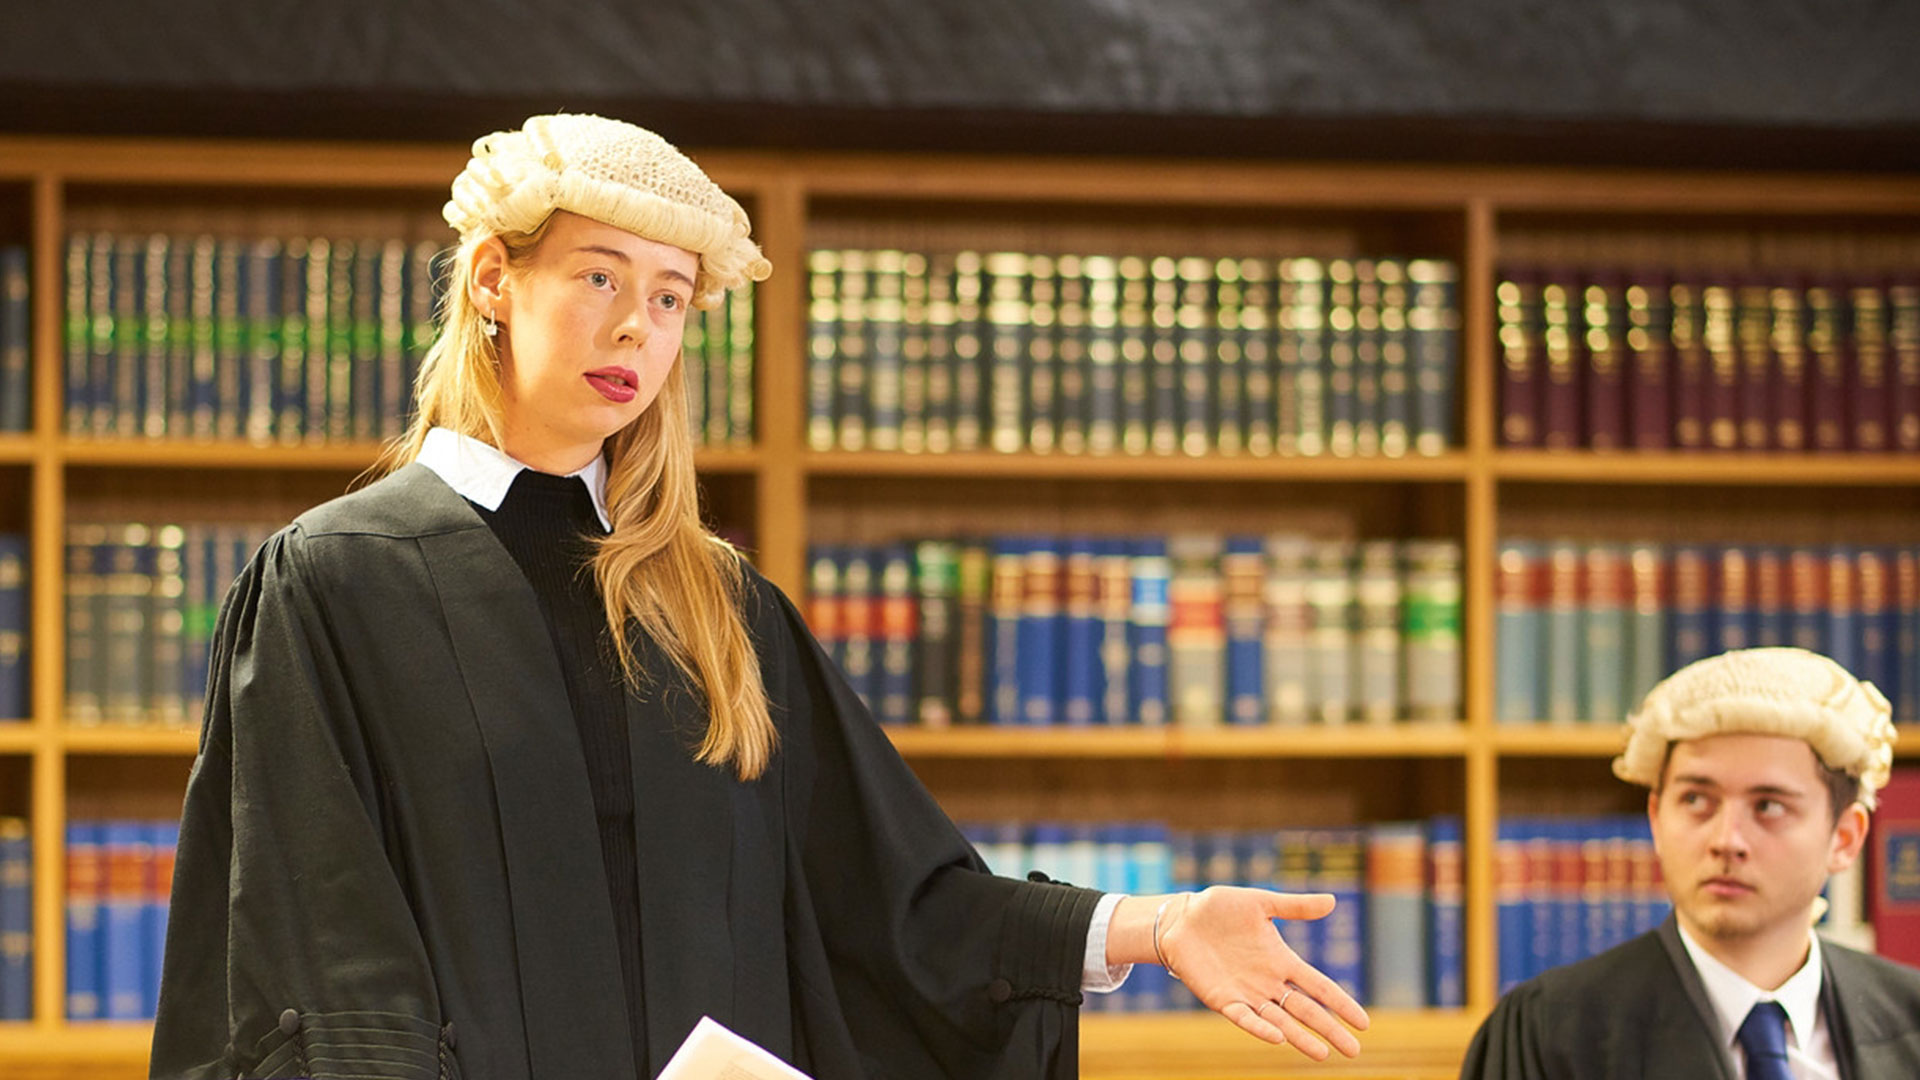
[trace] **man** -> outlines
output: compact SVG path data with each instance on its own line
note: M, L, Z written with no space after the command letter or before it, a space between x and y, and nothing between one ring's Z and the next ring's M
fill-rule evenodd
M1827 876L1848 867L1862 850L1875 793L1889 777L1894 736L1887 699L1825 657L1797 649L1761 648L1731 652L1689 665L1654 688L1628 723L1628 744L1612 767L1620 778L1650 787L1648 817L1675 913L1660 928L1598 956L1543 974L1506 994L1476 1035L1460 1074L1465 1078L1568 1080L1673 1077L1689 1080L1875 1080L1920 1077L1920 972L1820 940L1811 931L1818 894Z

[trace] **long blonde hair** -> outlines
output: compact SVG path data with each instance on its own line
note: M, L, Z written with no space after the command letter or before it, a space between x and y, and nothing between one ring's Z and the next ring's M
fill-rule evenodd
M651 681L638 664L627 628L633 624L650 637L705 698L710 722L694 756L703 763L731 766L743 781L762 775L777 742L763 681L743 613L745 585L740 553L702 526L682 360L676 358L654 403L634 422L610 437L601 450L607 466L605 500L612 531L598 542L593 565L623 676L637 690ZM432 427L444 427L500 447L504 405L495 341L484 333L485 318L469 296L474 252L488 237L471 234L457 247L435 337L414 383L415 414L406 431L387 444L371 473L383 476L415 460ZM551 215L527 233L501 234L510 272L528 264L553 219Z

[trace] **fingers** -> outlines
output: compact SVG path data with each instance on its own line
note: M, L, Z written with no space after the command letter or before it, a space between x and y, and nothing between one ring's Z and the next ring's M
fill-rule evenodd
M1335 899L1332 894L1322 893L1300 894L1263 891L1262 894L1270 917L1294 920L1312 920L1321 918L1333 911L1335 906Z
M1251 1005L1244 1001L1232 1001L1219 1010L1221 1015L1245 1031L1264 1041L1277 1045L1286 1044L1289 1040L1280 1028L1264 1017ZM1275 1014L1271 1001L1265 1001L1268 1014ZM1321 1056L1318 1060L1324 1059L1325 1053L1323 1048Z
M1366 1030L1370 1025L1370 1019L1360 1004L1328 976L1301 962L1294 971L1288 974L1288 982L1299 990L1289 1002L1290 1010L1296 1007L1302 995L1313 1002L1313 1008L1323 1015L1330 1013L1337 1016L1353 1029Z
M1302 988L1290 987L1273 1006L1260 1009L1262 1017L1277 1025L1290 1042L1315 1061L1324 1061L1329 1055L1329 1046L1351 1059L1360 1053L1360 1044L1356 1036L1319 1002Z

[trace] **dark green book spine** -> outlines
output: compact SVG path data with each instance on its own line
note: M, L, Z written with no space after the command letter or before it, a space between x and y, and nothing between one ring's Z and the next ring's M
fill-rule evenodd
M191 396L193 355L192 274L193 242L188 236L175 236L169 246L166 267L168 286L166 292L167 327L166 340L167 355L164 393L167 431L179 438L191 435Z
M152 234L145 238L141 258L141 292L139 306L140 385L139 390L140 434L147 438L159 438L178 432L169 432L165 390L167 384L168 346L168 323L167 296L169 288L168 264L169 238L163 234Z
M1357 450L1357 300L1355 264L1350 259L1334 259L1327 262L1325 291L1326 359L1325 434L1327 451L1334 456L1352 456Z
M1158 455L1171 455L1178 451L1182 435L1180 327L1181 287L1177 259L1161 255L1148 263L1150 278L1149 311L1151 327L1151 340L1148 356L1147 444L1150 451Z
M919 253L907 253L903 260L901 345L901 417L900 450L910 453L923 453L927 448L928 407L929 291L927 256Z
M870 253L869 296L865 307L867 344L870 421L867 441L872 450L896 452L900 449L902 420L902 342L903 338L905 253L898 250L883 250Z
M1275 301L1270 270L1266 261L1248 258L1239 261L1240 305L1236 318L1242 375L1245 446L1250 455L1267 456L1276 452L1276 428L1277 414L1275 368Z
M1380 292L1379 327L1379 453L1389 457L1404 457L1413 446L1415 429L1411 371L1412 355L1409 345L1409 310L1410 294L1405 263L1397 259L1381 259L1375 263Z
M1246 411L1248 388L1241 321L1244 307L1244 287L1240 276L1238 260L1220 259L1213 264L1212 315L1207 329L1211 336L1215 394L1213 445L1222 454L1239 454L1248 450L1248 429Z
M748 282L730 292L726 304L729 333L726 366L728 375L727 406L727 440L729 444L744 447L753 443L755 426L755 295L752 283Z
M1085 259L1076 255L1064 255L1056 261L1057 287L1056 335L1058 447L1064 454L1081 455L1088 451L1088 432L1091 416L1090 408L1089 335Z
M1058 278L1057 261L1049 256L1036 255L1029 258L1029 304L1025 361L1026 366L1027 402L1025 447L1037 453L1049 453L1057 449L1059 426L1059 373Z

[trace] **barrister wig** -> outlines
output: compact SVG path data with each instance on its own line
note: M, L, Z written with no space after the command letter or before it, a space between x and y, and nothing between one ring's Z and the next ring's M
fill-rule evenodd
M1860 801L1869 811L1890 775L1895 732L1887 699L1870 683L1859 680L1830 658L1798 648L1766 647L1732 651L1691 663L1655 686L1628 720L1627 747L1611 766L1618 778L1656 788L1671 743L1730 733L1775 735L1805 740L1825 765L1859 779Z

